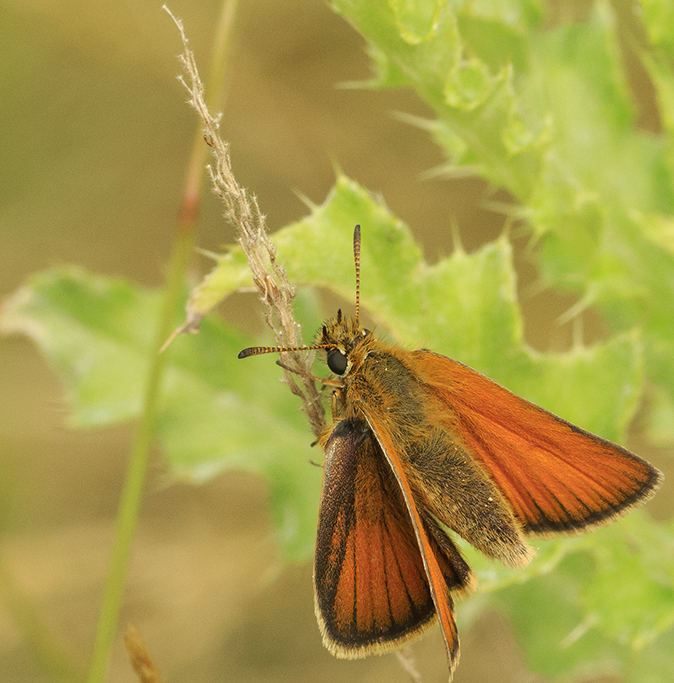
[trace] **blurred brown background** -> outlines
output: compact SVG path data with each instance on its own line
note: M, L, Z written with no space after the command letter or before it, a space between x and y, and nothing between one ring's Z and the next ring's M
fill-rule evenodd
M185 103L186 93L177 81L179 36L156 1L6 0L0 6L0 135L3 162L0 169L1 296L16 290L30 273L58 263L73 263L149 285L160 285L173 233L196 117ZM452 251L451 221L455 220L468 252L500 233L504 218L484 208L489 190L477 179L420 181L421 174L444 161L427 134L393 118L395 110L431 116L412 93L341 89L336 84L370 77L363 40L325 4L316 0L244 0L239 7L222 130L231 145L234 170L240 182L256 194L272 231L307 213L295 190L320 204L334 181L334 163L370 190L380 193L393 211L411 226L431 262ZM394 656L351 662L334 660L322 647L314 617L310 566L284 568L269 532L264 483L245 475L228 475L200 488L168 482L160 454L154 455L120 626L132 622L141 630L158 665L170 681L407 681ZM59 383L35 348L23 338L0 339L0 511L1 529L0 680L8 683L53 681L39 663L35 647L50 647L42 629L83 668L91 650L132 426L87 432L70 432ZM505 623L491 614L463 634L463 656L455 681L530 681ZM524 297L527 338L539 348L565 348L570 332L553 324L570 301L540 295ZM203 72L207 71L219 2L170 0L171 11L182 18ZM198 244L210 250L234 239L215 199L206 193ZM427 681L447 680L440 635L435 631L414 649ZM113 652L110 680L119 683L135 681L120 641ZM27 600L22 628L5 607L10 599ZM533 269L520 257L522 292L533 279Z

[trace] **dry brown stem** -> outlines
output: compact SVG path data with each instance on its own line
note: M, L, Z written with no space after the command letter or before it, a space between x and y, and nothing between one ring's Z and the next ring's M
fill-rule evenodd
M415 658L410 646L409 645L403 647L395 652L396 655L400 664L409 675L413 683L422 683L423 680L421 675L416 668Z
M131 663L133 669L141 683L163 683L160 673L151 658L146 645L138 629L131 625L129 625L124 641Z
M219 135L219 117L214 117L207 107L204 92L204 86L200 78L193 53L190 48L181 22L171 15L180 32L184 51L180 56L187 78L179 77L190 94L189 102L199 115L204 129L204 138L212 151L215 163L208 167L214 190L224 204L226 219L238 230L238 240L247 258L255 283L266 309L265 320L274 333L278 347L296 347L302 345L300 325L294 319L292 307L295 291L282 265L277 262L275 249L267 234L264 216L260 210L255 196L249 194L237 182L232 171L228 144ZM296 351L282 354L284 369L284 379L293 393L301 398L305 412L315 435L320 433L325 424L322 400L310 373L314 352Z

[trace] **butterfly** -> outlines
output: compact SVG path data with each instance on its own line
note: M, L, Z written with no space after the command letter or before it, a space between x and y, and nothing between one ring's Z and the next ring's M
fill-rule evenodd
M354 658L396 650L439 621L444 640L451 679L460 654L453 597L476 588L476 578L451 537L455 533L489 557L513 568L527 565L535 553L525 538L529 535L554 536L576 534L610 522L652 497L663 475L646 461L618 445L594 435L525 400L462 363L426 349L411 351L379 340L359 323L360 273L360 225L353 231L356 278L355 317L338 314L321 327L314 346L293 348L255 347L242 350L238 358L273 352L325 349L331 377L319 381L332 387L332 421L318 439L326 454L314 562L315 610L325 646L337 657Z

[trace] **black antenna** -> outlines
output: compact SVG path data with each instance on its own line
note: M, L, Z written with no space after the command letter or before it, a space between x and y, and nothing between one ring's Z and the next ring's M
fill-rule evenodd
M257 355L286 352L315 350L323 348L332 348L329 344L294 347L271 346L267 347L250 347L243 350L238 354L238 358L241 359ZM360 225L356 225L354 231L354 256L356 275L356 292L355 315L355 326L357 329L359 322L360 274L360 248L361 242ZM338 322L341 318L341 310L339 310L337 316Z
M361 240L360 225L356 225L354 231L353 246L354 244L354 256L356 276L356 290L355 313L355 327L357 328L359 324L360 293L360 254Z
M238 354L238 358L241 359L257 355L272 353L276 353L315 350L323 348L332 348L328 345L314 345L310 346L288 347L277 346L265 347L250 347L243 350Z

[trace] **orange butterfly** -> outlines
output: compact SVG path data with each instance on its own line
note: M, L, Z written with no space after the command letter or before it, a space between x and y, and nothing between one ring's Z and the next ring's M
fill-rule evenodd
M439 620L445 642L451 678L458 661L459 647L452 595L476 587L476 578L445 529L453 531L485 554L511 566L525 566L535 554L524 538L527 534L570 535L613 521L652 496L662 480L662 474L647 462L623 448L590 433L521 398L463 364L428 350L411 351L378 340L359 324L360 226L353 233L356 270L356 312L353 320L339 313L322 327L313 346L296 348L256 347L243 350L238 358L272 352L326 348L328 367L336 377L319 381L334 387L332 398L333 422L318 439L325 451L325 466L319 516L314 567L315 609L325 645L337 657L356 658L397 649Z

